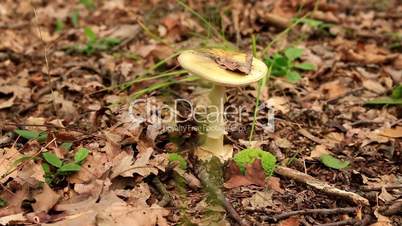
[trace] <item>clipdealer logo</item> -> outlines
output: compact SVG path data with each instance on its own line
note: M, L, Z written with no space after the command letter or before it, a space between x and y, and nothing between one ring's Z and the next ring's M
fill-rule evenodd
M226 105L223 109L222 113L220 113L216 106L212 105L195 105L190 101L186 99L177 99L170 105L166 104L156 103L155 99L146 98L144 99L138 99L131 102L128 108L128 115L131 122L136 125L143 123L147 123L155 125L160 125L164 131L170 132L177 131L209 131L219 129L217 128L219 118L224 118L223 119L226 125L225 131L233 131L244 130L247 128L243 124L245 120L242 119L245 117L249 118L250 107L248 106ZM273 106L268 102L263 102L258 106L257 113L259 121L263 121L263 123L258 123L264 133L272 133L275 129L275 115ZM185 123L190 121L195 122L197 126L186 125ZM185 106L185 113L179 111L180 106ZM219 114L224 114L220 117Z

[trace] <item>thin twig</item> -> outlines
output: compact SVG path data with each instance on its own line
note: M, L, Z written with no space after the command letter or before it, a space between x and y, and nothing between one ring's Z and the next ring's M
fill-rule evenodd
M299 182L304 183L321 191L327 194L333 195L335 196L342 197L356 204L369 206L369 201L365 198L355 193L339 189L327 183L317 179L309 175L293 169L287 167L279 166L275 168L275 173L276 173L282 176L287 177Z
M352 213L356 212L356 208L354 207L347 207L345 208L323 209L308 209L292 211L276 215L269 217L276 221L280 220L296 215L315 214L326 215L333 214L348 213Z

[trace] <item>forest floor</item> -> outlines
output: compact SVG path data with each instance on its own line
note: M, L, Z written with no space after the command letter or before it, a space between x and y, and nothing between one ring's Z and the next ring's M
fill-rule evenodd
M402 3L397 0L364 1L264 0L253 1L229 0L150 1L42 0L20 1L2 0L0 8L0 225L271 225L293 226L304 225L366 225L379 226L402 225ZM169 112L182 119L208 98L208 84L189 74L179 66L176 58L182 50L201 48L231 49L253 54L264 61L272 72L265 82L227 89L226 106L235 106L240 112L231 118L224 143L233 147L235 153L247 148L261 149L275 156L277 166L272 176L266 178L258 161L248 166L245 175L239 174L235 164L227 163L210 173L226 182L221 187L227 203L223 205L200 176L193 151L197 144L198 131L191 129L166 130L163 109L175 109ZM188 128L198 128L192 118L176 124ZM143 100L142 105L133 105L133 100ZM271 123L270 132L265 131L267 123Z

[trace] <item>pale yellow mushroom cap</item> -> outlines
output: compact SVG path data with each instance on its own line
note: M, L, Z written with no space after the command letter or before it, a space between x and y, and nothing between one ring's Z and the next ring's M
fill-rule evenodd
M257 81L263 78L267 72L267 67L264 62L256 58L253 58L250 72L246 74L229 70L219 65L211 55L224 58L236 62L246 63L246 54L230 51L213 49L205 51L188 50L184 51L179 55L178 60L181 66L192 74L203 78L217 84L224 86L229 86L229 87L246 85Z

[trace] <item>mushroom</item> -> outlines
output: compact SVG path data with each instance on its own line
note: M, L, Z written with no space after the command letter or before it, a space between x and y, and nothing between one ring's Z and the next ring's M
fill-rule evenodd
M195 151L195 155L199 158L203 160L209 159L213 156L218 157L222 162L232 157L233 151L231 145L224 145L223 141L225 132L224 112L225 92L226 87L237 87L247 85L263 78L267 72L267 67L265 63L247 54L237 52L214 49L203 49L201 50L186 50L181 53L178 58L180 65L190 73L213 83L213 87L209 94L209 104L208 109L211 109L208 116L208 128L203 143Z

